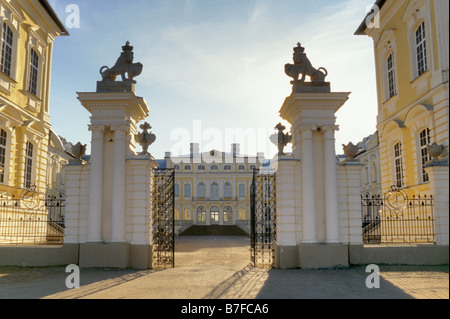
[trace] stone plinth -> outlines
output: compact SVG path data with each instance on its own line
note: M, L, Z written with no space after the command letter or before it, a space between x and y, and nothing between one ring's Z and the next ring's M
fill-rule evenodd
M134 92L135 88L135 84L133 82L129 81L109 81L105 80L107 81L98 81L97 84L97 92L100 93L111 93Z
M330 82L322 82L318 83L314 82L308 82L292 81L291 84L293 84L293 88L292 92L293 94L298 93L330 93L331 89Z

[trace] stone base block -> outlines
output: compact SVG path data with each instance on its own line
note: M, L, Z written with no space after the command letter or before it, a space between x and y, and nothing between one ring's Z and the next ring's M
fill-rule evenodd
M416 265L448 265L449 261L449 246L429 245L404 245L390 245L353 245L349 246L350 260L349 258L351 264L393 264Z
M298 250L298 246L277 246L275 252L275 268L282 269L290 269L299 268Z
M96 267L103 268L115 268L152 269L152 247L148 245L132 245L125 243L112 244L96 243L87 243L85 244L80 244L80 249L79 266L85 268L92 268Z
M349 267L348 245L332 244L303 244L299 246L299 258L300 268L306 269L317 268Z
M295 268L311 269L320 268L349 267L348 245L332 244L301 244L297 246L277 246L275 258L275 264L276 268L284 269Z

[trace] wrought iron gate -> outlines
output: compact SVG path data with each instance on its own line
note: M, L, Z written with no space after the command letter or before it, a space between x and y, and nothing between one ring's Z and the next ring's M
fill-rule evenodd
M174 202L175 171L172 169L159 169L154 171L154 176L152 188L152 227L153 249L153 268L171 268L175 266L174 250L175 250L174 238L175 238L174 208L175 200Z
M254 267L269 268L274 268L274 254L276 242L276 174L264 174L257 170L254 170L253 179L251 187L251 227L250 231L251 239L251 262Z

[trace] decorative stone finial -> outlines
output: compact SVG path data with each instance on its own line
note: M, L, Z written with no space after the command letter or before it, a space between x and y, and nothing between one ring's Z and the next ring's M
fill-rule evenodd
M284 149L292 140L292 136L288 133L284 133L283 131L287 128L280 123L274 128L278 130L278 133L275 134L270 137L271 141L278 147L278 155L285 155L284 150Z
M429 161L426 165L428 166L441 165L448 162L446 159L439 159L439 157L443 154L444 150L444 146L443 145L439 145L435 142L432 144L427 146L428 153L431 157L431 161Z
M77 144L72 147L72 153L76 158L77 159L81 160L81 157L85 155L86 153L87 146L85 143L84 145L79 142Z
M82 155L83 157L86 153L87 146L85 143L84 145L79 142L77 144L72 147L71 152L73 156L74 154L77 163L78 162L82 162Z
M346 155L347 159L345 162L353 162L355 161L355 157L358 153L358 147L356 146L351 142L350 141L348 145L343 144L342 147L343 145L344 154Z
M149 123L146 122L140 126L140 128L144 131L135 135L135 138L138 143L142 146L143 152L138 155L151 155L148 151L148 147L153 144L156 140L156 136L152 133L147 131L152 128Z

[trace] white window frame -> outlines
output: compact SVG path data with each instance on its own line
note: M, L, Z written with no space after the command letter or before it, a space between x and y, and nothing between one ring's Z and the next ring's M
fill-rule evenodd
M224 198L232 198L233 193L233 189L232 184L231 182L225 182L224 187Z
M8 159L9 154L8 149L8 144L9 136L8 131L0 127L0 184L6 184L8 179L7 175Z
M245 184L242 184L242 183L238 185L238 196L241 198L245 198L246 196L246 189Z
M386 60L386 67L387 71L386 73L387 77L386 81L387 87L387 99L389 99L397 95L396 71L396 62L394 52L390 52Z
M0 4L0 65L3 54L3 39L4 25L7 25L13 34L13 39L11 61L10 73L9 75L0 70L0 90L7 94L11 94L11 88L16 85L17 73L17 63L18 45L20 37L20 25L22 22L17 15L12 13L12 10L9 10L2 1Z
M224 224L232 224L234 219L233 218L233 210L231 206L225 206L223 210L223 220Z
M197 224L206 224L206 208L203 206L199 206L197 209L196 213L197 219Z
M192 197L192 188L191 184L187 183L185 184L184 185L183 190L183 194L184 198L188 198Z
M31 141L27 141L25 144L25 151L24 172L24 177L23 184L25 189L27 189L33 186L34 174L33 174L35 163L35 154L37 150L36 146ZM31 146L31 150L30 148L29 146Z
M403 154L403 144L400 142L398 142L394 144L393 148L394 162L393 160L394 168L394 180L395 186L399 187L400 188L404 187L404 175Z
M219 196L220 192L219 191L219 187L218 183L214 182L213 182L210 187L210 200L219 200Z
M428 145L430 145L431 141L431 132L429 128L425 128L421 130L420 131L418 135L419 143L419 151L420 165L421 169L419 173L419 180L423 183L429 182L429 178L428 174L425 170L425 165L431 158L428 152ZM426 135L422 137L422 135L425 131Z
M425 74L429 74L427 71L433 70L434 66L433 55L432 49L434 45L433 43L431 19L431 1L420 0L422 1L410 1L402 17L402 21L406 24L407 28L410 54L411 82L412 86L419 90L417 94L423 93L421 92L426 89L429 76L421 76ZM417 55L417 51L416 32L423 23L424 29L426 46L425 50L427 68L423 73L419 73Z
M206 196L206 185L202 182L200 182L197 186L197 197L200 198L205 198Z
M429 65L428 61L429 57L427 53L427 39L428 39L426 31L427 31L427 27L424 20L417 27L414 32L414 41L415 39L414 45L415 49L414 56L416 77L420 76L428 70L429 70ZM419 31L419 36L418 34ZM420 54L419 52L420 49Z

